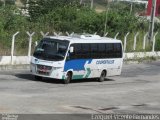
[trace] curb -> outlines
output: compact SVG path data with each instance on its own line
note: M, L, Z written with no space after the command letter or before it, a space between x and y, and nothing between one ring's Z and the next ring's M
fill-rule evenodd
M26 65L0 65L0 71L14 70L29 70L30 69L30 65L28 64Z

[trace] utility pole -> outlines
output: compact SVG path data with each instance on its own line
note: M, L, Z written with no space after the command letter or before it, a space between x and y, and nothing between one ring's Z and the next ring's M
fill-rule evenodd
M95 1L91 0L91 9L93 9L93 6L94 2Z
M80 0L80 6L82 4L82 0Z
M152 5L151 16L149 28L149 32L148 37L149 41L152 41L153 37L154 28L155 18L156 6L157 0L152 0Z
M4 8L6 5L5 6L6 2L5 0L4 0L3 1Z
M107 24L107 19L110 6L109 0L108 2L107 0L106 11L106 15L104 27L104 36L106 34Z
M104 27L104 36L106 34L107 24L107 19L108 11L109 9L106 10L106 15Z
M131 15L133 8L133 2L131 2L130 13Z

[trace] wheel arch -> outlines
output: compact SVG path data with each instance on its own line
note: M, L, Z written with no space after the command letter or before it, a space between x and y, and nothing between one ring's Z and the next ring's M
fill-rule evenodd
M107 76L107 70L105 69L103 69L100 74L104 71L106 76Z
M65 72L67 73L65 75L66 77L69 72L73 78L73 70L71 69Z

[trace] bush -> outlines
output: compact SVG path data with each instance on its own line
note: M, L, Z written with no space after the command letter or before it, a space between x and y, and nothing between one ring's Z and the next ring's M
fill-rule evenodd
M109 37L114 37L117 32L120 33L117 39L124 39L124 35L128 32L131 33L129 38L128 43L132 44L133 40L133 34L140 30L144 34L148 29L148 22L139 18L132 14L130 14L129 7L125 4L119 4L109 5L113 8L106 12L98 13L94 10L92 10L86 6L79 5L79 0L66 0L37 0L37 2L34 0L29 0L29 17L21 15L21 11L17 7L13 5L8 5L5 7L0 7L0 43L0 47L8 50L11 45L11 40L12 36L15 32L19 31L22 33L17 36L16 42L17 54L23 54L17 49L21 49L21 51L25 51L28 47L28 36L26 35L26 31L35 32L37 33L34 37L33 42L41 39L40 31L48 32L52 35L54 31L61 32L65 33L66 31L70 32L83 33L83 32L92 34L96 32L100 35L104 35L104 27L106 23L106 32L109 32ZM158 40L156 42L156 50L160 50L160 41L158 36ZM159 30L160 24L155 24L155 30ZM139 39L140 44L143 39L142 33ZM126 49L132 51L130 45Z

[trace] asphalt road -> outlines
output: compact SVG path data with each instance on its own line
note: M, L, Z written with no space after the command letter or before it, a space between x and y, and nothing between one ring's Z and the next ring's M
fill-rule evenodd
M74 81L68 85L65 85L60 81L50 79L46 79L42 81L34 81L33 77L28 70L0 71L0 113L28 114L56 114L61 113L65 114L72 113L76 114L77 113L120 113L124 114L129 113L148 113L153 114L160 113L160 61L155 61L155 62L139 64L134 64L124 65L122 75L108 78L107 80L101 83L94 80L78 80Z

